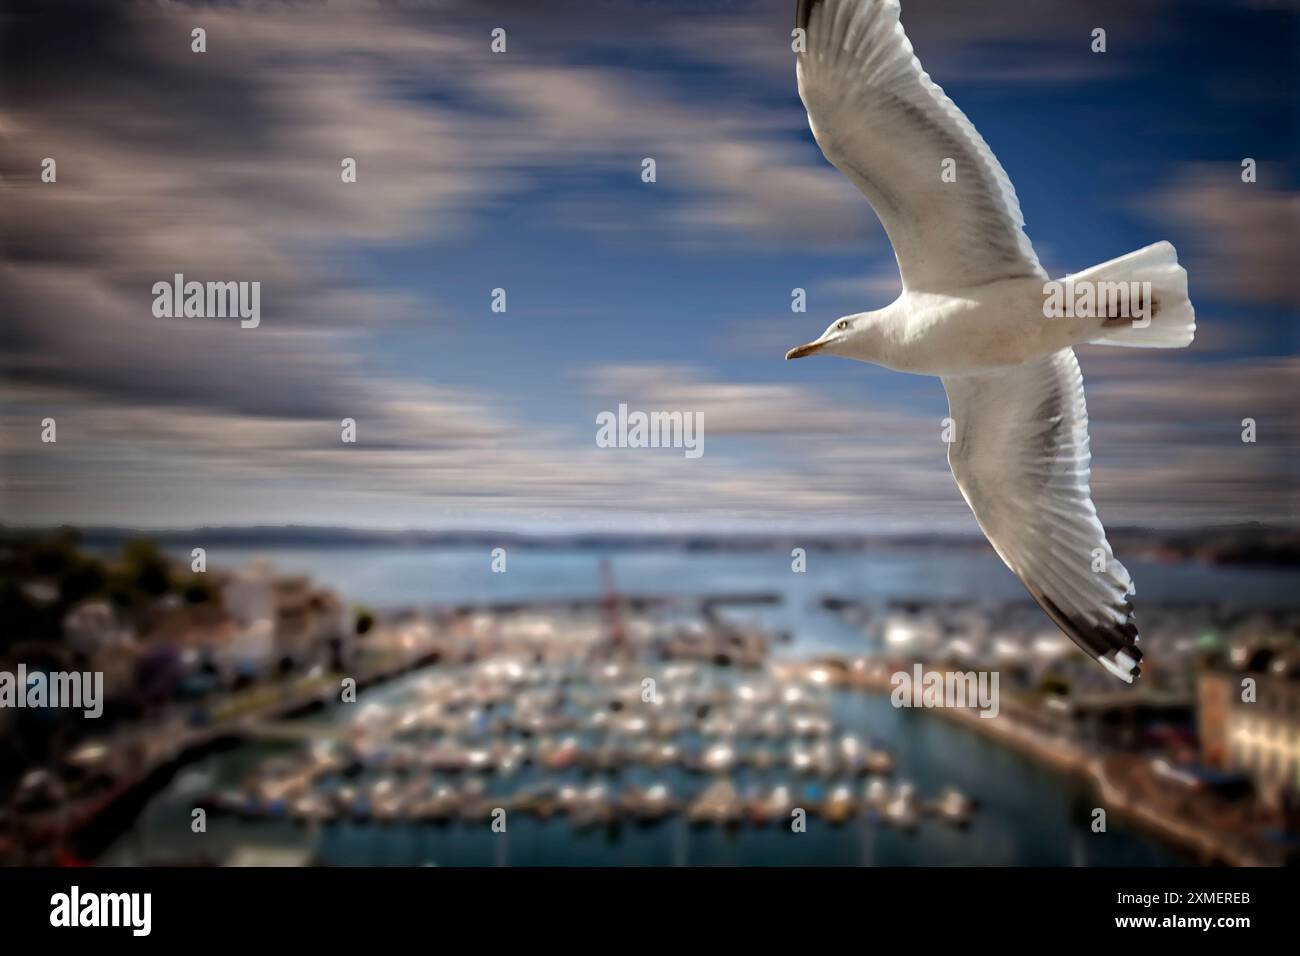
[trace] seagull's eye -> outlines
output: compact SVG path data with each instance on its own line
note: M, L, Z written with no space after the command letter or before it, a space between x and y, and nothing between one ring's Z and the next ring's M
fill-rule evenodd
M837 323L836 328L839 330L844 330L848 328L848 324L847 320L842 320Z

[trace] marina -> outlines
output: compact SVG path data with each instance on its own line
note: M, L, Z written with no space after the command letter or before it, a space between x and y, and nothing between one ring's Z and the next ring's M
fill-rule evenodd
M1155 865L1229 858L1200 831L1131 813L1130 788L1152 796L1134 756L1117 755L1106 781L1106 804L1120 810L1104 836L1090 831L1090 811L1102 799L1090 762L1071 755L1163 743L1098 739L1106 725L1092 718L1120 707L1072 663L1058 664L1009 598L895 597L900 581L945 583L922 572L941 559L964 588L983 578L988 564L971 558L839 558L829 583L769 567L763 555L619 555L619 576L638 580L635 594L615 591L604 558L546 553L547 578L532 574L529 554L482 599L420 605L415 568L439 574L434 596L468 595L484 576L471 553L340 560L332 553L304 559L285 554L287 577L256 571L295 609L309 592L300 582L343 566L383 569L389 590L361 580L352 586L390 600L342 658L329 657L169 708L158 732L120 731L72 750L57 777L36 768L19 783L10 847L29 858L137 864L227 862L268 856L325 865L1007 865ZM1015 642L1035 650L1003 678L1003 715L989 721L970 708L896 708L890 698L889 674L928 656L996 663ZM1217 604L1154 605L1149 632L1158 651L1176 657L1188 626L1238 627L1242 612L1220 598ZM1040 675L1076 680L1078 725L1048 727L1033 706ZM1172 671L1156 677L1153 712L1185 721L1188 687ZM1151 583L1181 590L1200 570L1152 566ZM204 832L191 831L191 814L201 807L208 817ZM850 599L825 594L827 583L867 596ZM1252 573L1253 586L1275 590L1272 576Z
M412 618L400 627L435 635L417 647L438 661L371 686L352 703L332 703L310 714L250 724L239 747L193 762L147 805L133 829L107 850L104 862L230 861L263 850L325 865L893 865L931 862L989 864L1027 859L1054 866L1088 861L1151 864L1177 862L1179 856L1120 826L1103 839L1089 839L1084 788L959 725L922 711L901 712L883 695L835 685L817 668L775 652L782 642L757 618L688 602L653 602L639 609L620 608L617 628L599 602L536 611L524 605L449 618L431 630ZM189 834L189 813L200 805L208 811L207 833Z
M303 728L299 752L266 761L243 784L203 795L202 804L244 820L288 820L301 824L331 824L343 821L433 823L489 819L495 810L547 820L561 815L579 830L626 822L658 822L682 812L693 825L789 824L797 809L839 826L873 808L866 794L884 794L885 815L872 818L893 823L915 815L911 784L889 780L895 761L887 750L837 726L826 693L762 672L735 672L696 663L677 663L655 670L628 662L602 664L593 672L575 661L536 663L512 656L422 675L389 701L363 704L354 721L341 727ZM647 681L669 690L662 699L646 701L640 691ZM269 727L265 739L291 740L293 734ZM951 800L966 799L950 789Z

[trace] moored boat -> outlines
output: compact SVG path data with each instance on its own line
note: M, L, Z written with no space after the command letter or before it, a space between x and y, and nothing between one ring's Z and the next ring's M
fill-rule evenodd
M697 798L688 809L688 817L693 824L732 825L740 821L742 810L742 803L731 781L726 779L720 779L709 785Z

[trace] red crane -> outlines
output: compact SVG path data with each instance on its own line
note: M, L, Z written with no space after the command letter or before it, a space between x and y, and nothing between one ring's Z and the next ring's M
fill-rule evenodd
M600 571L603 599L603 608L607 626L608 639L612 645L621 647L627 642L620 610L619 598L614 583L611 563L608 558L601 558Z

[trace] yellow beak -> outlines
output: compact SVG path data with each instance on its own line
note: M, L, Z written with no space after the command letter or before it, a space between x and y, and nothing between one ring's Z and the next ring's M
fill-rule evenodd
M800 358L820 352L828 343L822 340L818 340L790 349L785 356L786 360L790 360Z

